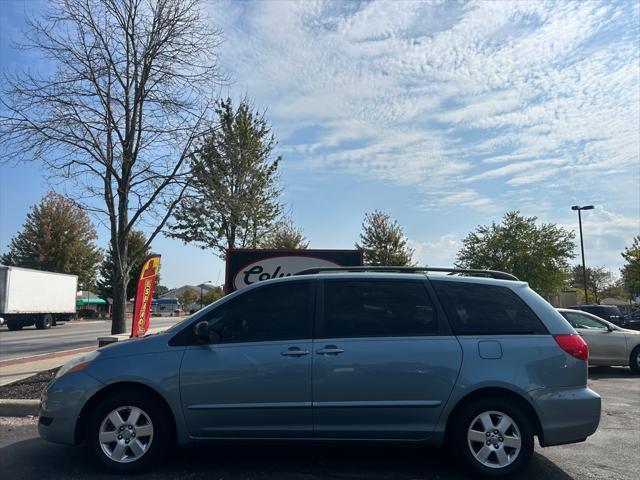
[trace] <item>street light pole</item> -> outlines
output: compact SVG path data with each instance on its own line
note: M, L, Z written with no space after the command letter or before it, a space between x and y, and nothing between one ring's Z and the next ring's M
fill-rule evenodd
M210 280L200 284L200 309L204 308L203 307L203 290L204 284L208 283L212 283L211 282Z
M585 304L588 304L588 297L587 280L585 260L583 240L582 224L581 219L581 211L594 209L594 205L589 205L584 207L578 206L572 206L571 209L578 212L579 226L580 237L581 253L582 260L583 278L583 284L585 296Z

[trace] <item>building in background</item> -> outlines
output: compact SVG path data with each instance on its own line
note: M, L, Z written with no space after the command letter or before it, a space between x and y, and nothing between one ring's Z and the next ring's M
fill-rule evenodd
M86 290L79 290L76 295L76 310L80 318L104 318L110 316L110 312L111 306L110 302L100 297L93 292Z

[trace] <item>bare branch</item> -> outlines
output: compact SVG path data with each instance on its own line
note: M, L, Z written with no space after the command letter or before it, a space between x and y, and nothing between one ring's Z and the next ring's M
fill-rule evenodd
M211 125L211 106L217 89L225 80L218 72L217 55L221 40L220 31L212 27L203 15L201 0L52 0L47 10L39 18L30 18L22 48L37 50L54 65L53 73L40 75L28 72L17 75L5 75L0 100L0 140L3 158L24 161L39 161L57 177L74 184L75 199L110 229L110 244L116 270L114 300L114 330L122 331L123 305L129 266L127 236L139 224L148 225L152 232L149 242L160 232L175 206L186 192L186 161L204 131L203 125Z

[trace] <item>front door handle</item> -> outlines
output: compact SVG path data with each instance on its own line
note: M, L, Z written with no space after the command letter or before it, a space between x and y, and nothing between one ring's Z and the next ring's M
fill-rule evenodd
M282 356L290 356L297 357L307 355L310 353L308 350L302 350L298 347L290 347L290 348L282 352L281 353Z
M344 350L339 348L334 345L327 345L323 348L317 350L316 353L323 355L336 355L344 352Z

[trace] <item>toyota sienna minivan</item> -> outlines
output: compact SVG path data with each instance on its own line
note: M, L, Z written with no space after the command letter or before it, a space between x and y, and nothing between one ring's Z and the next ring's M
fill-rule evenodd
M175 446L226 440L342 442L393 441L437 446L446 444L474 474L499 477L511 475L525 467L532 455L535 436L543 447L584 441L599 425L601 398L587 387L588 348L585 342L554 308L522 282L507 273L445 269L389 268L314 269L295 276L261 282L226 296L163 333L117 343L79 357L62 367L42 394L39 421L39 434L48 441L70 444L84 443L98 463L120 474L151 468Z

